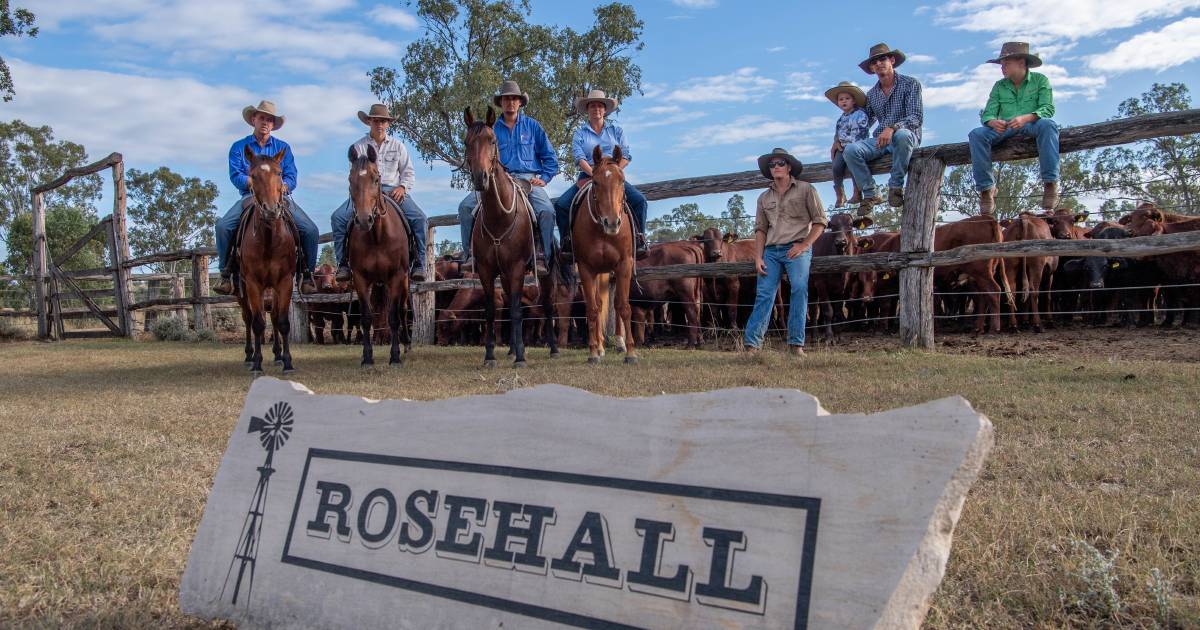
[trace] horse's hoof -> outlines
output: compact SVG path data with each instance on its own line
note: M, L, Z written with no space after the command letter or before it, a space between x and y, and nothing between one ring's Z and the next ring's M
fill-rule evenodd
M285 367L282 372L284 374L291 374L296 372L297 371L294 367L290 368Z
M598 356L590 356L587 360L587 364L598 365L600 362L600 357Z
M254 377L258 377L263 375L264 371L260 368L258 369L252 369L250 372L253 378Z
M389 361L389 366L402 367L403 367L404 363L403 361L398 359L394 359Z
M282 359L275 359L272 363L277 366L282 366L284 363Z
M249 368L253 366L253 362L251 360L247 360L243 362L244 367Z
M364 360L360 363L360 367L369 367L374 365L374 361L372 360Z
M493 359L483 361L483 367L489 369L494 369L497 365L497 361Z
M551 359L555 359L560 357L560 352L556 350L550 353L549 356Z
M635 356L626 356L624 359L624 363L628 365L637 365L639 362L639 358Z
M526 361L516 361L511 365L515 369L525 368L529 366Z

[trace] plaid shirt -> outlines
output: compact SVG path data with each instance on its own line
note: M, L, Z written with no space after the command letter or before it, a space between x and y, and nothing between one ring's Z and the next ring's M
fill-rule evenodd
M894 85L890 96L885 95L878 82L867 92L867 104L865 109L868 115L869 124L880 123L871 137L878 137L884 128L897 124L902 128L907 129L913 133L918 144L921 138L921 129L923 121L923 110L921 85L916 79L896 72Z

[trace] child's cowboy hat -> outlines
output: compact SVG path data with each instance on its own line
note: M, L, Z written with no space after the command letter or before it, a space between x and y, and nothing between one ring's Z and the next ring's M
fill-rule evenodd
M248 106L243 109L242 113L244 121L249 125L254 126L252 118L255 113L263 113L272 116L274 120L273 130L279 130L284 124L286 118L282 115L277 113L275 104L270 101L262 100L257 107L253 106Z
M847 81L842 81L836 86L825 91L825 97L836 105L838 95L842 93L849 93L858 107L865 107L867 100L866 94L857 86Z

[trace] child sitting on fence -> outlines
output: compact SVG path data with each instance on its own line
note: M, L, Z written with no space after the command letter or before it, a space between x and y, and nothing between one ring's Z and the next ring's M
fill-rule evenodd
M833 184L836 195L835 207L844 207L847 203L843 182L846 175L846 165L843 155L843 148L851 144L866 139L869 135L870 123L864 108L866 104L866 95L861 89L849 82L844 81L824 92L826 97L844 112L836 122L835 139L831 153ZM861 192L855 183L853 195L849 200L850 204L861 203Z

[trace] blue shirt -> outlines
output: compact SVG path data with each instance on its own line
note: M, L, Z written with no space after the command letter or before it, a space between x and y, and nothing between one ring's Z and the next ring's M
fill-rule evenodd
M516 122L510 131L502 116L494 123L493 131L497 137L500 161L510 173L528 173L538 175L544 182L549 183L559 170L556 154L542 126L534 119L518 112Z
M265 146L260 145L252 133L232 144L229 154L229 172L230 180L243 196L249 194L248 182L249 170L249 164L244 154L244 147L248 146L255 155L275 156L281 151L287 151L281 163L283 182L287 185L289 194L294 193L297 186L297 171L294 161L293 153L288 144L272 135Z
M869 138L870 133L870 125L866 111L860 108L848 113L843 113L836 123L836 140L844 146Z
M611 156L615 146L620 146L623 159L631 160L632 156L623 131L620 127L606 120L598 135L587 121L577 129L573 137L572 149L572 156L577 164L581 159L594 167L593 156L595 147L600 145L602 154ZM586 176L582 172L580 176Z
M921 84L913 77L896 73L891 95L885 95L878 81L868 92L866 111L871 124L880 123L871 136L878 137L884 128L896 125L913 133L919 144L921 137L921 129L923 122L923 104Z

